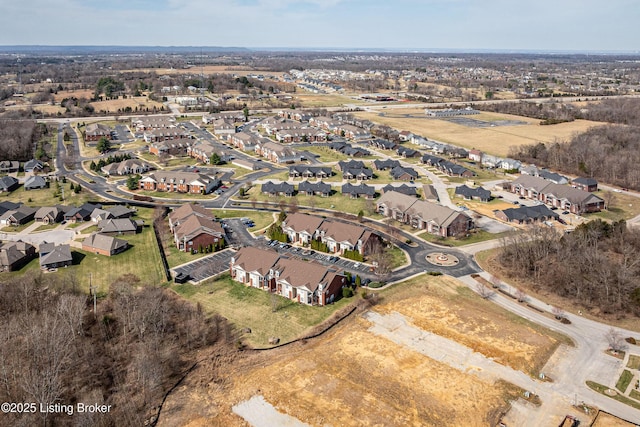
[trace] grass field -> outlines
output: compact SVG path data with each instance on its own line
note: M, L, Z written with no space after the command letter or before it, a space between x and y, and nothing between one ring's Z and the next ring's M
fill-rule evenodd
M300 102L304 108L311 108L332 107L341 106L345 104L366 104L362 101L357 101L347 96L338 94L316 94L299 91L294 96L295 100Z
M640 369L640 356L636 355L630 355L629 358L627 366L630 369Z
M296 338L302 334L308 329L318 324L327 318L337 310L354 301L357 296L349 299L342 299L332 305L321 307L313 307L304 305L234 281L226 274L217 279L195 287L191 284L173 285L172 289L182 296L195 303L200 303L207 313L217 313L227 318L238 328L251 327L251 334L244 334L244 340L251 345L257 347L269 347L268 341L270 337L279 337L282 342L287 342ZM276 305L277 311L273 310Z
M367 214L375 209L375 201L367 200L363 198L351 199L347 196L341 195L339 186L333 188L338 192L329 197L311 196L298 194L294 197L286 197L282 196L274 197L261 193L259 186L254 186L248 191L246 200L251 200L255 199L258 202L266 202L279 204L282 203L286 206L296 202L298 206L306 206L314 208L333 209L357 215L361 210Z
M623 219L626 220L630 219L640 214L640 199L632 196L623 192L619 193L613 193L613 199L611 202L609 209L597 213L587 214L584 217L591 218L599 218L611 221L615 221ZM607 200L606 192L602 191L598 191L593 193L604 199Z
M423 239L428 242L440 244L440 245L457 247L466 245L500 238L508 234L508 232L495 234L482 230L472 230L468 237L454 238L453 237L443 238L426 232L419 234L416 236Z
M633 378L633 374L628 370L625 369L622 373L619 379L616 384L616 388L622 392L623 393L625 393L630 383Z
M386 112L387 116L382 116L378 113L364 112L356 112L355 116L390 126L396 129L409 131L435 140L460 146L470 149L475 148L490 154L501 156L506 156L510 146L517 146L541 142L553 142L557 140L567 140L575 133L585 132L590 127L603 125L601 123L583 120L547 126L540 125L538 120L505 114L487 113L471 116L472 119L484 121L515 120L528 123L522 125L485 127L481 128L468 127L444 120L423 118L424 114L423 110L403 110L402 115ZM416 117L402 117L409 114Z
M266 212L247 210L218 209L213 209L212 212L219 218L239 218L246 217L251 219L254 223L255 227L251 228L250 231L256 231L265 228L274 221L273 214L272 212Z
M21 202L29 206L35 207L52 206L59 204L73 205L78 206L83 204L89 200L94 198L90 192L86 191L82 191L77 194L70 190L70 181L65 184L60 184L64 189L64 201L61 201L58 197L54 197L55 183L48 188L25 191L23 186L22 186L10 193L0 193L0 201L6 201Z
M128 114L139 112L141 114L148 111L152 111L154 106L155 106L158 113L162 107L164 107L162 103L151 100L147 97L143 96L137 97L128 97L125 99L121 99L102 101L91 102L90 104L94 107L96 112L115 113L119 110L122 112L129 106L132 111Z

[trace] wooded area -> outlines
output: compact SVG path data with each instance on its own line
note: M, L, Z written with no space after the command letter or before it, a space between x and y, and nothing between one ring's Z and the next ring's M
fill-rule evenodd
M549 291L582 304L588 310L596 309L602 313L607 314L640 316L640 231L628 229L624 220L610 224L600 220L595 220L578 226L571 234L560 235L554 230L545 226L533 226L526 232L512 235L504 239L498 259L511 275L530 281L537 290Z
M26 161L32 159L34 155L34 143L39 139L41 131L46 131L46 127L38 128L35 121L29 120L20 120L16 121L10 120L0 120L0 160L13 160Z
M2 425L25 426L141 426L154 417L165 394L199 358L234 352L232 329L224 319L217 317L206 318L198 308L162 288L142 286L136 276L123 276L111 285L109 293L98 301L95 316L91 299L79 291L78 279L72 275L44 275L38 272L0 284L0 338L3 344L0 348L0 398L4 402L36 402L39 410L33 414L3 413ZM113 405L108 413L74 413L72 417L64 413L40 413L39 404L74 405L78 403Z

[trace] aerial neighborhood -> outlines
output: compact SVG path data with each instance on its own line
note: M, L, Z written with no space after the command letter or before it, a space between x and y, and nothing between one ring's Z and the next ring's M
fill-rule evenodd
M425 54L191 52L183 55L160 48L148 52L40 57L0 63L0 237L0 290L3 319L8 346L0 355L4 364L22 342L15 333L33 317L35 336L49 320L64 329L49 347L30 337L28 352L44 355L27 369L15 361L0 372L3 399L34 399L42 394L8 377L13 368L24 379L49 368L48 357L62 355L50 403L95 401L115 408L103 425L153 425L161 419L165 424L259 425L241 409L253 395L276 413L272 425L518 425L604 426L640 420L640 281L640 186L634 106L640 71L637 61L600 58ZM607 79L583 72L586 63L606 69ZM67 425L61 414L53 414L43 425ZM92 375L89 358L102 379L91 385L83 379ZM6 425L37 425L12 415Z

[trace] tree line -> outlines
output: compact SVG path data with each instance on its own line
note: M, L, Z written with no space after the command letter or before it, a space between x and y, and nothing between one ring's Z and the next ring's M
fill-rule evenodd
M640 231L627 228L626 223L621 221L610 224L599 219L578 226L573 233L560 235L551 228L543 226L532 226L526 232L512 235L504 239L497 259L510 275L530 282L536 291L548 291L577 302L589 310L596 310L607 315L622 317L626 315L640 316Z
M153 418L164 395L196 360L200 350L210 354L234 352L232 329L224 319L215 316L207 318L200 308L159 287L142 286L137 276L125 275L116 280L105 295L101 295L94 314L92 299L80 291L79 279L72 274L46 276L37 271L0 283L0 334L3 344L0 348L0 398L4 402L33 402L37 404L100 404L113 405L107 414L75 413L71 416L61 413L3 414L4 425L80 426L139 426Z

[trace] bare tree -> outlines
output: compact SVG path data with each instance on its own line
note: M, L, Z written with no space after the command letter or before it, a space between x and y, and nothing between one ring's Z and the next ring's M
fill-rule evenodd
M518 302L523 303L527 301L528 299L528 297L526 293L520 289L517 289L515 293L515 296Z
M480 295L481 298L485 299L489 299L494 295L494 291L493 291L481 282L476 282L475 288L476 292Z
M617 352L624 351L627 347L624 339L622 335L619 331L612 327L611 327L605 335L605 337L609 345L610 350Z
M561 320L565 318L566 318L566 314L562 308L555 306L553 307L552 308L552 313L557 320Z

